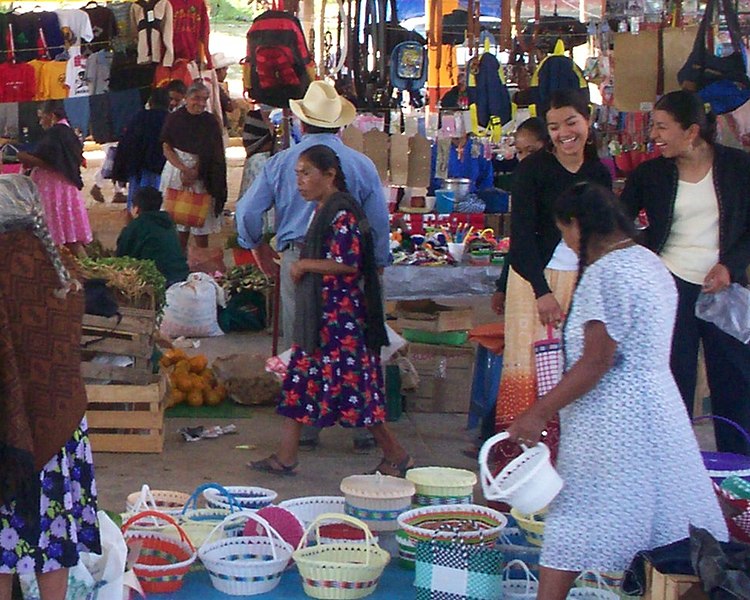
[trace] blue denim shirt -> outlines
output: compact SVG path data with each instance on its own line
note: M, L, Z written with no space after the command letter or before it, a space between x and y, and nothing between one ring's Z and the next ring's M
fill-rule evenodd
M389 266L390 262L388 210L380 178L372 161L364 155L348 147L334 134L306 134L300 143L272 157L265 165L260 174L238 202L236 209L236 219L239 245L252 250L260 243L262 232L262 215L274 205L275 211L277 248L284 249L288 244L305 237L315 204L302 198L297 190L295 169L299 155L307 148L320 144L330 146L340 159L349 193L361 204L371 226L374 241L376 262L379 267Z

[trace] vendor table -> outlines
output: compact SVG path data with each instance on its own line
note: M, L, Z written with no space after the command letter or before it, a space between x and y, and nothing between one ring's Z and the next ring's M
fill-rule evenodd
M404 300L456 296L491 295L496 291L495 282L500 276L503 265L475 266L466 265L454 266L416 266L396 265L384 269L384 295L387 300Z

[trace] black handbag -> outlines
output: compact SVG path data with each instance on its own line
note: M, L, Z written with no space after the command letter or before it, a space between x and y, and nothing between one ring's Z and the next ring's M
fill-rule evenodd
M693 48L686 62L677 74L678 82L685 88L693 88L698 91L711 84L720 81L732 81L741 86L750 88L750 81L747 74L739 22L731 0L708 0L705 12L698 29ZM731 41L732 53L725 56L717 56L714 50L714 27L718 25L722 13L725 19L728 32Z

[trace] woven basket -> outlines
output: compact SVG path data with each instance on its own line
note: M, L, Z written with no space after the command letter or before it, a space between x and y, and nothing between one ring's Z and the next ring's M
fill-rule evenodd
M283 501L278 504L279 507L287 509L298 517L306 527L322 514L329 513L339 513L343 514L345 511L345 498L338 496L310 496L295 498Z
M537 595L539 584L538 580L530 571L523 561L515 560L507 563L503 573L503 596L504 600L537 600ZM518 579L509 577L514 568L521 568L526 576Z
M225 486L226 491L230 492L242 510L256 510L272 504L276 499L278 494L274 491L266 488L250 486ZM229 504L219 491L215 489L208 489L202 492L208 506L212 508L220 508L229 509Z
M477 477L473 472L461 469L441 467L424 467L411 469L406 474L406 479L414 483L416 490L413 500L413 506L428 506L450 504L471 504L473 488L477 481Z
M400 514L410 508L415 488L414 484L403 479L377 473L373 475L355 475L344 478L341 483L340 488L346 497L345 511L347 515L352 516L363 521L374 530L379 532L394 531L398 529L397 518Z
M732 476L736 476L741 477L750 482L750 457L743 455L733 453L702 451L701 453L704 465L710 476L713 481L720 485L725 478ZM702 420L709 419L722 422L733 427L744 437L748 444L750 444L750 434L738 424L731 420L717 415L705 415L693 419L692 422L695 423Z
M230 595L245 596L271 592L280 582L280 578L292 555L292 549L264 519L251 511L243 510L230 515L223 521L215 526L197 553L208 572L214 587L219 591ZM216 532L239 522L251 521L255 521L264 529L265 536L239 536L212 541Z
M457 535L452 531L435 531L442 526L455 524L460 530L457 536L467 543L482 543L493 542L497 539L507 523L507 519L502 513L480 505L467 504L463 505L424 507L413 509L405 512L399 516L398 523L401 529L411 538L415 541L430 541L434 539L441 541L452 541Z
M603 578L598 572L590 571L584 571L576 580L575 584L577 587L572 588L567 596L567 600L620 600L619 594L609 588L606 584ZM592 586L590 582L593 577L595 583Z
M308 527L303 538L293 556L302 578L304 591L308 596L324 600L351 600L365 597L374 592L381 576L391 556L372 541L372 535L366 524L354 518L338 514L323 514L316 518ZM307 547L308 537L311 531L315 528L317 541L319 537L319 528L322 521L343 521L362 528L369 543L341 543L311 546Z
M544 518L545 512L537 513L530 515L523 514L512 508L510 513L516 521L519 528L523 531L528 543L541 547L543 543L544 523Z
M502 532L495 547L503 553L504 560L508 563L512 561L522 561L534 576L539 577L539 563L541 552L541 548L535 545L528 545L524 534L520 528L515 527L513 528L505 528Z
M154 511L144 511L134 515L121 527L124 537L129 548L140 548L133 570L140 582L144 591L151 593L160 593L175 592L181 588L185 574L189 571L197 556L195 548L185 533L175 520L166 514ZM151 517L165 521L180 533L180 539L176 540L159 532L140 529L129 529L136 523L147 517Z
M139 492L134 492L128 495L126 501L126 514L131 515L143 511L153 511L167 514L174 517L179 516L190 497L188 493L166 490L151 490L147 484L144 484Z
M205 541L215 526L225 520L228 515L239 510L239 506L231 493L217 483L208 483L198 487L187 501L180 516L180 524L194 545L199 548ZM214 489L220 492L227 500L228 508L198 508L198 500L206 489Z
M402 530L400 530L395 533L398 549L399 563L402 567L413 570L415 569L416 539L415 540Z

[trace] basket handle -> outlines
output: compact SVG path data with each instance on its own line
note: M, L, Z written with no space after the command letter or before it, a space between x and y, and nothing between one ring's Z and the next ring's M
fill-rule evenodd
M524 571L526 575L526 588L525 595L531 594L530 593L531 584L535 582L538 583L538 579L531 572L525 562L519 559L515 559L508 562L503 570L503 581L507 581L510 570L513 565L521 567Z
M134 505L132 512L135 513L145 510L149 510L149 503L151 506L150 510L157 512L159 512L157 504L148 484L143 483L138 499Z
M240 510L239 506L234 495L218 483L211 482L198 486L187 501L180 515L185 515L186 511L191 508L196 509L198 500L203 491L210 489L217 489L223 496L227 498L230 509L230 513Z
M370 547L374 542L372 534L369 528L364 522L349 515L334 513L323 513L314 519L306 529L297 547L297 551L306 547L309 534L315 527L316 543L320 543L320 526L323 521L330 521L345 522L363 530L365 534L366 550L366 559L365 566L369 565L370 559Z
M692 423L703 420L707 419L718 420L730 425L740 432L746 440L749 445L750 443L750 433L737 423L727 418L721 416L715 415L703 415L692 419Z
M292 548L268 522L263 517L259 516L256 512L248 510L240 510L226 516L222 521L214 527L206 538L202 546L204 547L209 543L216 532L231 523L242 519L255 521L263 527L269 539L272 540L274 535L282 544L288 548L291 554ZM271 547L272 555L274 560L278 560L276 546L272 542Z
M170 516L165 513L154 511L142 511L132 516L122 525L121 530L124 534L128 530L130 526L145 517L151 517L166 522L170 525L174 526L180 536L181 540L187 544L194 554L196 550L193 544L180 525Z
M480 469L481 482L484 489L491 487L494 483L493 476L489 468L488 463L489 454L492 448L497 444L509 438L508 431L503 431L491 437L485 441L480 450L478 458ZM522 443L518 445L525 451L530 448ZM535 446L540 444L542 442L538 442Z
M596 582L596 589L604 591L613 592L612 588L605 582L600 572L592 570L583 570L580 574L576 579L581 581L585 581L584 576L591 575L593 576Z

